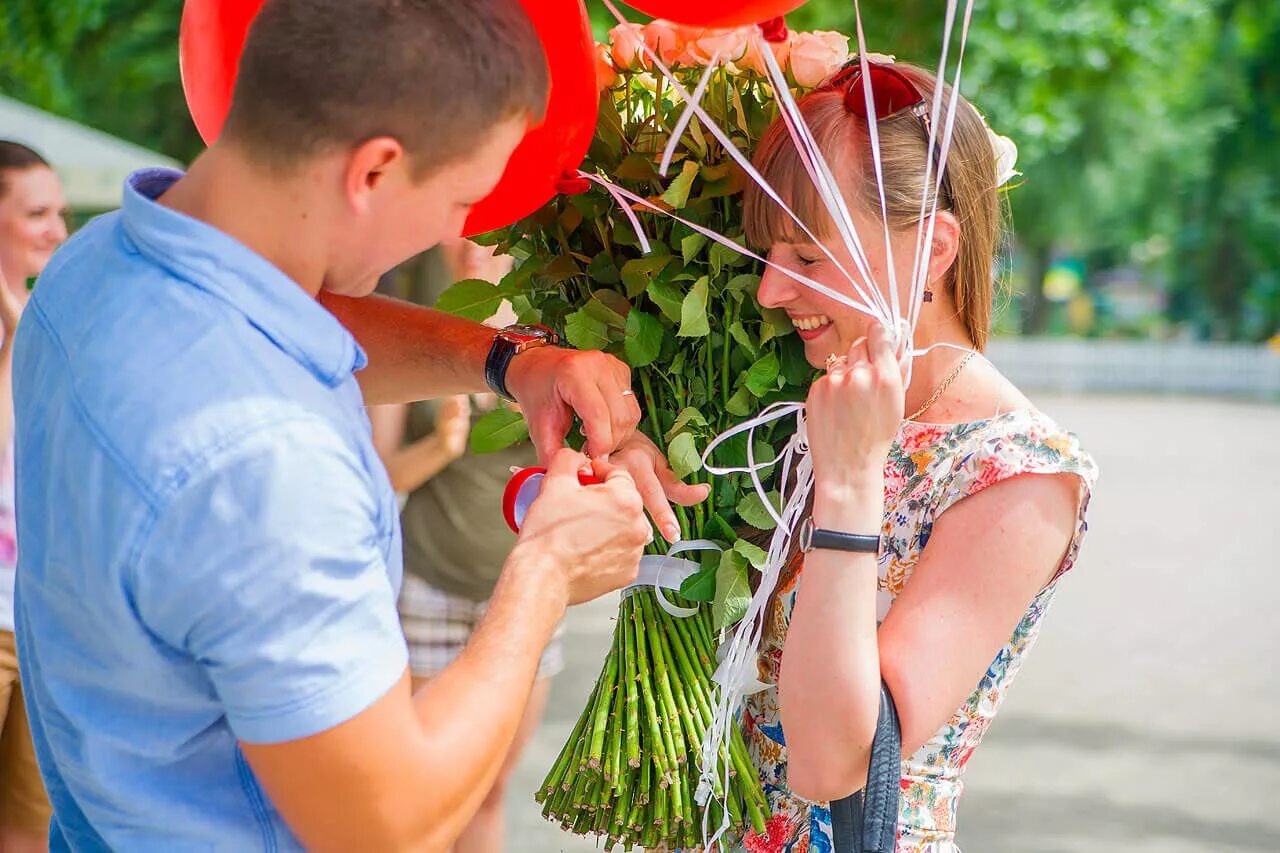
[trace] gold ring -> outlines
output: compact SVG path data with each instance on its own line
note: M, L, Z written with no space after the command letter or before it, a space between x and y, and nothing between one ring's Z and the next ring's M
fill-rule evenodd
M830 372L835 364L847 362L847 356L833 353L827 357L825 368L827 372Z

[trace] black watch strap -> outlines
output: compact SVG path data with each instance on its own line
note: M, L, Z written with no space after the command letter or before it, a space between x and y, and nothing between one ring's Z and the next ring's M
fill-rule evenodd
M484 369L486 382L493 391L505 400L514 401L514 397L507 388L506 379L508 369L514 357L531 348L558 345L560 341L559 336L551 329L544 326L521 324L517 324L501 330L496 334L486 358Z
M814 549L833 550L857 553L878 554L880 546L880 536L853 534L818 528L814 524L811 516L805 520L800 533L800 546L803 553Z
M508 368L513 358L519 351L519 346L498 334L491 346L486 359L484 371L486 383L497 395L505 400L514 402L514 398L506 387L505 380Z

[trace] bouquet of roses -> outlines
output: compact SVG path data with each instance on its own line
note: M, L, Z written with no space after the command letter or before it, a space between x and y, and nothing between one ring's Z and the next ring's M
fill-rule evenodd
M803 399L814 374L786 316L758 305L759 264L672 219L622 209L605 187L583 180L575 193L558 196L523 221L480 239L517 258L515 269L499 284L461 281L442 296L438 307L475 318L489 317L503 300L510 300L521 320L556 327L575 348L610 351L632 366L644 415L641 428L666 454L676 475L707 483L701 451L712 438L776 401ZM624 594L611 651L586 709L538 793L545 814L578 834L595 833L627 847L696 846L701 836L698 747L712 719L717 632L741 618L751 596L749 569L762 567L767 554L739 534L771 529L776 523L749 479L738 474L717 478L706 504L678 512L683 539L714 542L675 594L659 596L652 582ZM701 105L747 156L777 113L758 44L746 31L699 31L658 21L617 26L600 50L601 113L584 169L684 219L740 242L743 232L741 194L748 177L695 117L681 133L669 173L661 176L659 163L686 104L651 67L650 51L692 92L715 57ZM725 808L735 828L763 830L768 807L740 735L735 731L720 752L708 817L719 826ZM795 33L768 45L798 91L816 86L848 60L848 38L836 33ZM757 430L752 449L743 433L721 444L713 459L718 467L741 467L774 459L791 435L786 423ZM517 414L501 409L477 425L472 446L481 451L500 448L526 435Z

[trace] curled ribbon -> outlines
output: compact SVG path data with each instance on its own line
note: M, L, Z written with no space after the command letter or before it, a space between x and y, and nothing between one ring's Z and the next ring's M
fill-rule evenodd
M673 545L666 555L647 555L641 558L638 578L624 589L624 595L635 589L652 588L658 603L665 611L677 618L689 618L698 612L698 606L684 607L671 602L664 593L665 589L678 591L685 580L700 569L699 563L686 559L680 559L676 555L682 553L707 550L722 551L721 546L709 540L683 540Z

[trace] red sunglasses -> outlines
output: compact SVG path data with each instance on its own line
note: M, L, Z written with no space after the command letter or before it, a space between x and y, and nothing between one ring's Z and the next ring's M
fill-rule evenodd
M912 80L890 65L867 61L876 121L881 122L909 112L919 121L927 144L931 131L929 103ZM862 80L862 61L855 55L819 89L844 91L844 105L852 113L867 122L869 115L868 104ZM932 154L936 176L941 171L944 197L949 201L951 196L947 177L940 164L940 140L935 140Z

